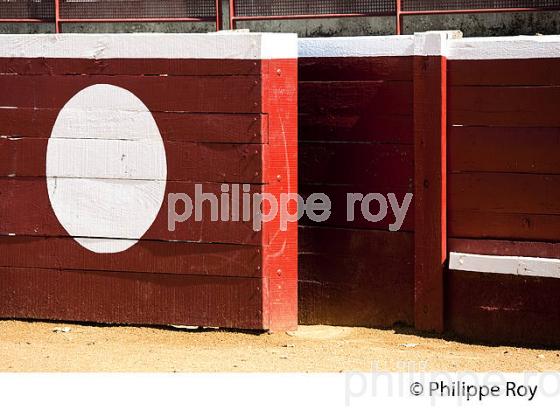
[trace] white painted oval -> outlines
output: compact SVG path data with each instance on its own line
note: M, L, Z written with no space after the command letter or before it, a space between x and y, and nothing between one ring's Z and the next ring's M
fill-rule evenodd
M81 90L66 103L58 115L48 143L46 161L46 172L49 199L56 216L69 235L85 248L96 253L115 253L124 251L132 246L143 236L153 223L162 205L165 194L167 167L165 149L161 135L152 114L142 101L128 90L113 85L97 84Z

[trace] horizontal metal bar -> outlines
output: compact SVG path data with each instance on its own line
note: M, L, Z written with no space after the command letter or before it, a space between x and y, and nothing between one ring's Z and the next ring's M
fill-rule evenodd
M0 23L53 23L55 22L54 18L49 20L45 19L0 19Z
M524 8L505 8L483 9L460 9L438 10L418 10L410 11L402 10L399 14L404 16L419 15L464 14L495 13L535 12L550 11L559 11L560 7L549 7L545 8L539 7L528 7ZM334 18L361 17L396 16L397 12L381 12L379 13L349 13L302 15L246 16L237 16L233 15L231 18L232 21L248 21L271 20L284 20Z
M212 22L216 23L216 16L211 17L191 18L63 18L59 19L59 22L64 23L94 23L117 22Z
M300 15L292 15L270 16L232 16L232 20L237 21L248 21L267 20L271 20L310 19L333 18L356 17L370 17L389 16L393 16L396 14L393 12L386 12L382 13L368 13L328 14Z
M421 10L407 11L405 10L401 11L401 15L430 15L453 14L467 14L490 13L504 13L527 12L531 12L554 11L560 10L560 7L529 7L525 8L505 8L483 9L461 9L439 10Z

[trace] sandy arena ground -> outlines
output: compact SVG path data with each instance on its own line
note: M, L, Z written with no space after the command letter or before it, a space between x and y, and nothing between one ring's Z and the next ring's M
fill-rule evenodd
M301 326L297 332L270 334L240 333L208 329L193 330L169 328L115 327L42 322L0 321L0 371L71 371L75 372L110 371L205 372L225 371L244 372L251 371L314 372L369 371L373 369L388 371L531 371L560 370L560 350L542 350L500 346L481 346L434 338L426 338L411 334L405 329L401 331L321 326Z

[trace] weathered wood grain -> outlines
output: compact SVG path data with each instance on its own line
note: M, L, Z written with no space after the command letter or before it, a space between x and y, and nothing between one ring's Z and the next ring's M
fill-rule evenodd
M190 274L211 276L258 277L262 276L262 264L260 247L256 246L209 243L141 240L134 246L118 254L119 255L94 253L82 247L73 239L68 237L0 236L0 266L4 267L73 270L152 273L186 275Z
M414 161L415 171L414 175L415 185L415 219L414 223L415 235L415 327L420 330L442 332L444 328L444 269L447 253L447 165L446 161L447 145L447 84L446 80L447 70L445 57L437 56L415 56L414 65L414 132L415 144Z
M300 227L299 269L300 273L300 322L304 324L325 324L355 326L391 326L397 323L412 325L414 320L413 306L414 292L414 272L413 235L409 233L368 230L339 229L326 227Z
M38 318L54 320L94 322L121 324L173 324L211 326L230 328L266 328L262 315L262 278L217 277L192 275L172 275L156 273L139 273L23 268L0 268L0 318Z
M159 164L150 159L149 153L159 149L159 144L146 140L123 140L60 138L47 139L39 138L15 138L0 138L0 176L36 177L45 175L47 146L68 153L57 163L57 176L77 178L102 178L107 179L122 178L125 174L129 179L142 180L156 179ZM166 155L167 180L174 181L244 183L264 183L262 168L263 144L195 143L173 141L164 141ZM145 152L149 155L138 155Z
M558 117L557 102L560 98L560 86L543 86L531 87L513 86L509 87L487 86L451 86L449 90L448 112L449 112L449 125L478 126L531 127L560 127L560 115Z
M165 141L192 142L241 143L268 143L266 114L232 114L210 113L160 112L151 112ZM60 109L10 108L0 108L0 135L7 137L26 137L49 138L55 121ZM76 111L76 120L68 134L68 138L81 135L86 131L106 135L106 128L112 126L113 110L107 110L107 120L103 123L87 121L87 111ZM128 113L130 121L134 121L136 113ZM141 139L143 135L137 136L133 134L128 137L137 137Z
M557 155L560 150L560 128L485 127L449 127L448 132L448 169L449 173L474 172L519 173L544 174L560 174L560 162Z
M261 113L261 80L259 76L194 76L190 77L164 76L129 76L91 75L33 76L7 75L0 77L0 87L3 91L0 95L0 106L4 107L60 109L75 94L86 87L96 84L107 84L125 88L141 99L151 111L166 111L226 113Z

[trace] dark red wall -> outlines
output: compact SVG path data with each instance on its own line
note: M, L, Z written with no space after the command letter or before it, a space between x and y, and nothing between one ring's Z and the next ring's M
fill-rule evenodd
M560 59L448 61L449 86L448 91L448 206L450 251L486 254L560 258L560 249L557 244L560 240ZM508 342L556 344L560 343L560 281L556 279L450 271L446 288L446 308L447 328L465 337L492 342Z
M395 221L389 216L384 222L372 223L359 216L354 222L346 222L346 193L395 193L400 203L407 192L413 192L414 165L413 160L412 57L387 57L327 58L322 57L299 59L299 190L304 194L319 192L328 194L332 201L333 213L328 221L318 224L305 219L300 223L299 270L300 309L299 316L301 323L367 326L390 326L396 323L413 324L413 204L400 232L389 232L388 224Z

